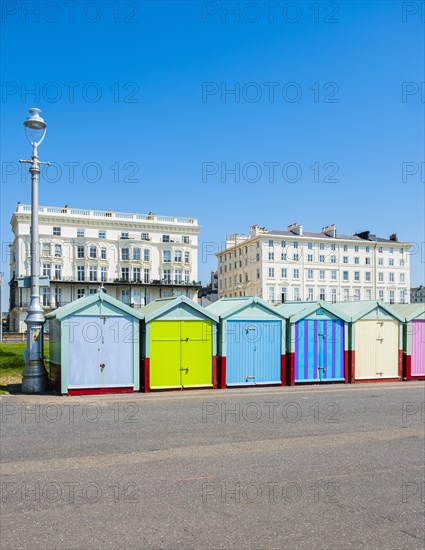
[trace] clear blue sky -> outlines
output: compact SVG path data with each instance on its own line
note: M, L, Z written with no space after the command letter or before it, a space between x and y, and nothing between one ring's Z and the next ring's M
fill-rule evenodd
M2 271L9 273L6 245L11 239L9 220L17 202L30 202L29 175L24 183L12 163L31 154L21 125L29 107L40 106L50 128L40 151L40 159L60 163L62 178L53 171L40 183L40 204L155 213L199 218L201 226L200 249L207 243L222 243L227 233L246 232L252 223L279 230L296 221L312 232L334 222L342 234L368 229L385 238L395 231L400 239L424 245L424 175L419 172L424 158L424 98L419 90L424 77L424 25L412 2L277 2L273 15L265 2L228 2L226 7L240 9L239 21L223 11L222 2L79 2L72 17L63 2L39 2L40 12L36 17L28 12L34 2L2 2L1 193ZM424 257L417 251L412 260L412 285L424 283ZM200 278L205 282L216 264L215 257L201 258ZM240 163L240 182L222 172L222 163L229 168ZM238 98L220 93L235 87L239 83ZM74 181L65 163L76 162ZM402 176L402 163L409 163L406 171L419 173ZM337 166L336 181L324 181ZM269 181L270 162L276 166L273 181ZM211 175L203 174L203 163L208 163ZM202 95L205 81L211 93ZM403 101L403 81L409 83ZM40 98L29 92L38 86ZM89 163L102 169L100 177Z

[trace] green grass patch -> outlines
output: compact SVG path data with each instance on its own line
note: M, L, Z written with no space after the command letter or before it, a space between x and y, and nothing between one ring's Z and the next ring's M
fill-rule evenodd
M22 374L25 367L23 351L26 349L26 343L20 342L18 343L6 343L0 344L0 393L6 393L8 385L19 384L21 383ZM49 350L49 343L44 343L44 356L46 368L48 368Z

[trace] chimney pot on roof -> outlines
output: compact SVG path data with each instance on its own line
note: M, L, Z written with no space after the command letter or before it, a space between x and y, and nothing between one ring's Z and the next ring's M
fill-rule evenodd
M336 228L335 224L333 224L329 226L324 226L326 227L322 228L322 233L326 234L327 236L335 238L336 236Z
M392 241L398 241L397 235L398 234L394 233L390 235L389 239Z
M296 223L294 223L288 226L288 231L289 231L297 235L303 236L303 226Z

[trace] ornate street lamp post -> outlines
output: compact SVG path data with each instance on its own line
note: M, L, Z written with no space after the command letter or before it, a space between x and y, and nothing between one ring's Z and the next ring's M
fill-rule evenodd
M49 164L38 160L38 147L44 139L46 132L47 125L41 116L41 110L37 108L30 108L30 115L24 123L28 139L33 149L31 160L20 160L21 163L27 163L31 165L29 169L32 184L31 193L31 293L27 316L25 320L27 330L26 365L22 377L22 393L39 393L47 391L49 387L48 376L44 365L43 352L44 345L43 328L45 321L44 313L40 303L39 287L40 261L38 186L38 179L40 172L40 164Z

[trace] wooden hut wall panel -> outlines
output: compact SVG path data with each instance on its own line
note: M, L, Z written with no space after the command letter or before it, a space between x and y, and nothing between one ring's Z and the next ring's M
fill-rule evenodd
M306 319L295 323L295 357L294 365L295 371L294 376L296 382L337 381L345 381L345 373L344 330L344 322L340 320L310 320Z
M68 346L68 358L69 376L68 389L127 387L133 386L134 382L133 366L134 362L134 350L132 332L129 336L128 328L133 326L131 317L74 316L70 318L69 323L71 345Z
M213 358L212 339L213 333L211 321L179 321L151 321L150 326L150 388L155 389L195 387L207 387L213 385L213 373L212 366Z
M226 326L226 386L254 385L263 384L281 384L282 325L281 321L227 321Z
M355 379L359 380L364 379L397 378L399 369L399 325L397 321L368 321L357 321L355 329Z
M425 376L425 321L421 320L412 320L412 338L411 361L411 376L416 377L421 377Z

